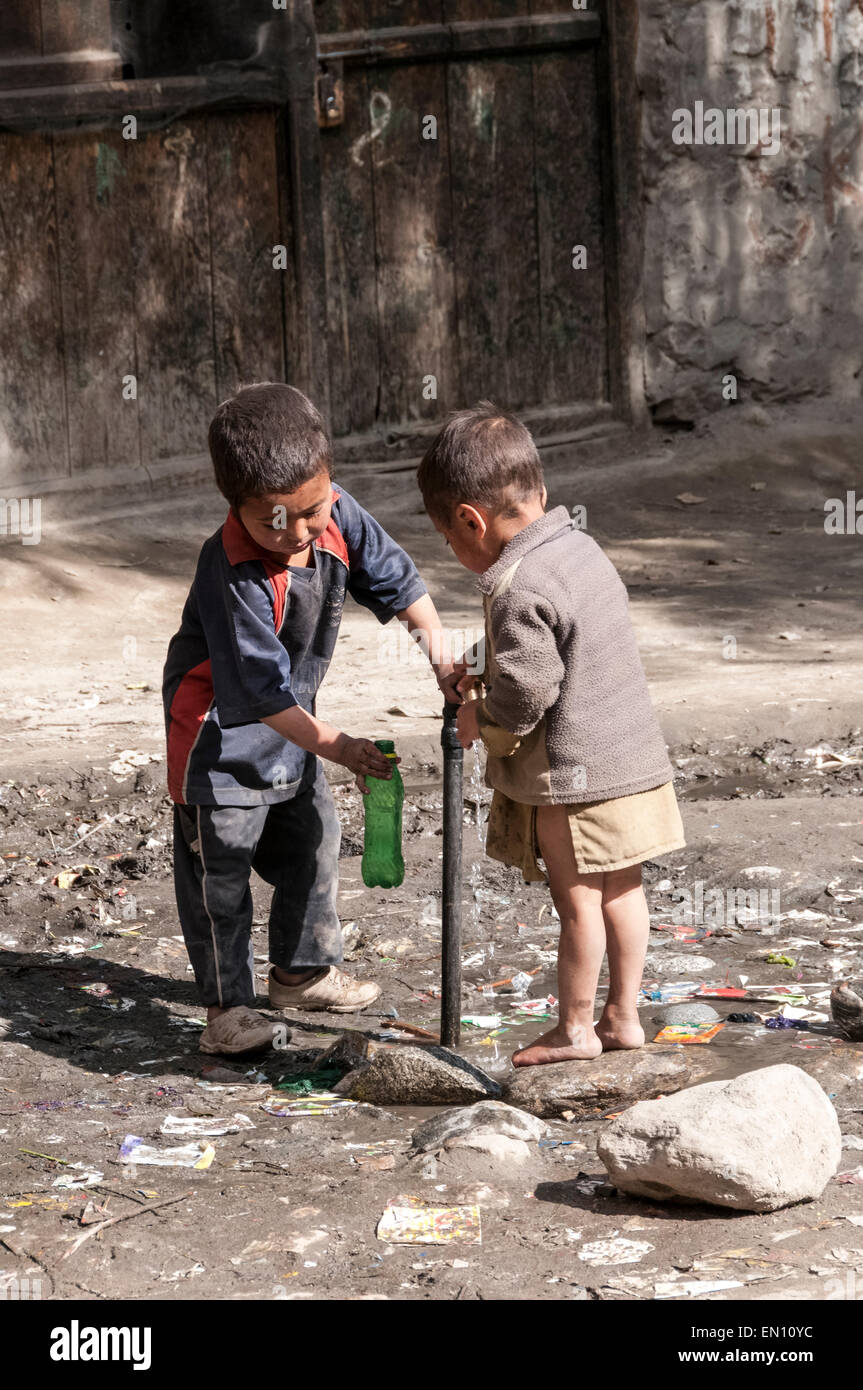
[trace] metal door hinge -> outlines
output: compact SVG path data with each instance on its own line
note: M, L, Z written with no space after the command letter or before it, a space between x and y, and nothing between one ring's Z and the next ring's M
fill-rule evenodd
M344 93L343 64L342 60L328 58L319 60L315 86L315 105L318 125L322 128L334 127L343 123L344 117Z

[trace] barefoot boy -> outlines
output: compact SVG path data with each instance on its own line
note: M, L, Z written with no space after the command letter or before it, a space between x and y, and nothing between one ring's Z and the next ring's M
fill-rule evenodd
M486 781L495 790L488 825L487 853L521 869L526 880L543 878L536 859L542 857L561 926L558 966L559 1024L513 1057L516 1066L595 1057L604 1049L640 1047L645 1042L636 1008L650 923L639 868L642 861L685 845L665 744L653 710L629 618L627 592L611 563L592 539L576 528L564 506L545 513L546 494L537 449L525 426L486 402L451 417L423 458L417 477L428 513L461 564L481 577L486 633L485 696L458 709L458 732L464 748L480 736L488 752ZM611 979L600 1022L593 1024L600 965L607 949ZM476 678L464 674L457 688L467 694Z
M169 787L174 803L174 882L183 933L208 1021L199 1041L202 1052L241 1055L269 1048L278 1027L254 1011L251 869L274 887L269 922L269 1006L347 1012L366 1008L381 992L374 982L357 982L341 971L342 937L336 910L340 829L320 757L349 768L365 791L364 774L390 778L390 762L369 740L350 736L315 717L315 698L334 651L346 592L385 623L396 614L443 659L434 668L443 687L452 680L437 613L412 562L364 509L330 479L330 446L321 417L306 396L286 384L264 383L246 387L219 407L209 429L209 443L217 484L231 506L226 523L204 543L179 630L170 643L164 675Z

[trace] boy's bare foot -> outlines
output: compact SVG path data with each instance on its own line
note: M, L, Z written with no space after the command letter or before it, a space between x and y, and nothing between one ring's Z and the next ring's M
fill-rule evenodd
M599 1057L604 1047L592 1027L578 1027L569 1033L559 1025L512 1055L513 1066L537 1065L574 1060L587 1060Z
M645 1041L645 1035L636 1010L621 1009L615 1006L606 1006L595 1028L604 1051L634 1049L642 1047Z

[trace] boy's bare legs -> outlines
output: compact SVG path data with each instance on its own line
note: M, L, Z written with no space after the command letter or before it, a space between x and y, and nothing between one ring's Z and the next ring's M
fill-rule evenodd
M639 1048L644 1044L645 1036L639 1020L637 1005L649 933L649 915L641 880L641 864L605 873L602 897L602 909L605 923L610 980L607 1000L596 1029L604 1050Z
M579 875L565 806L546 806L537 808L537 835L541 854L548 872L552 898L560 919L561 930L558 963L559 1024L513 1056L513 1064L519 1066L594 1058L602 1052L602 1044L594 1030L595 999L600 969L606 947L603 908L603 873Z

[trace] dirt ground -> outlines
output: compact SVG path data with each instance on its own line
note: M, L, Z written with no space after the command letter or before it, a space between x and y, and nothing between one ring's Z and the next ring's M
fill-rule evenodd
M554 1122L519 1170L459 1150L432 1161L409 1156L409 1133L429 1112L354 1106L327 1115L279 1116L264 1108L278 1083L306 1073L346 1023L330 1015L291 1015L291 1044L258 1067L217 1068L196 1050L201 1018L173 905L159 682L166 643L176 626L200 544L224 519L221 499L208 493L72 522L47 509L40 545L2 540L5 674L0 718L2 847L0 921L0 1279L39 1282L42 1298L135 1299L841 1299L863 1294L863 1086L863 1046L844 1042L824 1016L802 1030L729 1023L703 1053L719 1077L785 1060L813 1071L835 1102L846 1144L839 1173L817 1202L761 1216L644 1203L610 1189L595 1151L608 1111ZM824 501L856 486L861 419L811 407L782 413L734 412L695 434L633 441L625 456L604 460L547 450L550 504L587 507L587 524L628 584L641 650L676 769L689 845L644 869L652 918L651 958L667 950L674 889L778 890L778 925L729 920L696 944L670 943L675 955L710 957L712 983L797 984L818 1014L834 979L863 977L863 743L859 704L863 659L859 630L861 537L824 534ZM405 781L405 884L389 893L362 887L360 796L335 772L344 833L339 895L350 970L384 985L380 1003L348 1023L375 1036L392 1033L395 1018L435 1031L440 964L440 699L431 676L369 615L351 606L318 712L355 734L396 737ZM544 1027L500 981L533 970L528 999L555 996L555 927L546 890L481 857L482 775L473 754L466 756L464 1012L503 1015L502 1028L464 1028L462 1053L504 1083L512 1050ZM480 624L478 596L421 513L411 474L366 472L341 480L415 556L448 627L469 632ZM400 1194L481 1207L482 1244L390 1245L375 1237L381 1213ZM253 1125L209 1139L216 1156L207 1170L130 1165L119 1153L127 1134L160 1148L189 1141L159 1133L165 1117L235 1117ZM645 1243L632 1263L592 1263L590 1245L619 1238ZM258 884L254 951L266 989L266 894ZM651 1039L658 1004L646 1001L642 1016ZM94 1235L99 1210L123 1220ZM794 966L767 962L770 951L788 955Z

